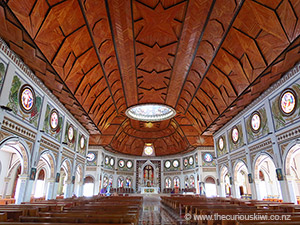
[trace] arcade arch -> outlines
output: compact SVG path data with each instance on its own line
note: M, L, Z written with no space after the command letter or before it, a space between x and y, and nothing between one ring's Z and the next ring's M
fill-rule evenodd
M249 175L248 169L246 165L243 161L239 160L235 165L234 170L234 178L237 198L243 198L246 196L251 194L251 189L250 185L248 181L248 173Z

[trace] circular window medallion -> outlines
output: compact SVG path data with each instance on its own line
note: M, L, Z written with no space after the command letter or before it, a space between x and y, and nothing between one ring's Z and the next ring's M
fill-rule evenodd
M68 139L71 143L74 138L74 129L72 125L70 125L68 129Z
M105 164L108 165L109 163L109 157L106 156L105 159Z
M51 111L50 118L50 124L51 130L56 131L58 128L59 122L59 118L58 111L54 109Z
M171 164L172 163L168 160L166 161L165 162L165 168L168 168L166 169L170 168Z
M174 168L178 168L179 165L179 161L177 159L173 161L173 166Z
M189 158L189 164L192 165L193 165L194 161L194 159L191 155Z
M144 149L144 153L149 156L153 154L153 147L151 146L146 146Z
M170 119L176 115L176 111L172 108L166 105L158 104L140 104L142 105L138 105L128 108L125 113L129 118L134 119L140 121L145 121L150 122L157 121L161 121L165 120Z
M224 141L223 137L220 137L218 143L219 149L222 150L224 149Z
M27 85L23 85L20 91L20 97L21 109L26 113L30 113L32 110L35 103L35 95L34 91L31 86Z
M128 160L130 161L127 161L127 168L130 168L128 169L132 168L133 164L132 161Z
M85 139L83 135L81 135L80 142L80 148L83 149L84 149L85 145Z
M205 153L203 158L205 162L209 163L213 161L213 157L211 153Z
M119 167L122 168L125 166L125 161L121 159L120 159L118 163Z
M261 126L261 117L259 112L254 112L251 117L251 127L252 131L256 133L257 132L260 130Z
M96 156L95 157L95 153L91 152L90 151L87 155L87 161L91 162L94 161Z
M110 161L110 165L113 166L114 166L114 158L111 158Z
M186 157L184 160L184 166L187 167L188 163L188 159Z
M236 144L238 142L239 136L239 132L237 127L236 126L234 127L233 128L231 132L231 137L234 144Z
M296 95L294 91L290 89L287 89L281 94L280 99L280 108L284 115L289 115L293 114L296 108Z

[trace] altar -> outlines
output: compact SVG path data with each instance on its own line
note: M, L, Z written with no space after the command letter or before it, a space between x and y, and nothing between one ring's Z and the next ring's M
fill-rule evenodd
M157 187L141 187L141 194L158 194L159 190L159 188Z

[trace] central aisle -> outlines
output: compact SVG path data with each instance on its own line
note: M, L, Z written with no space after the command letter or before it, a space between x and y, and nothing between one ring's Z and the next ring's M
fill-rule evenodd
M143 206L140 212L140 216L139 223L141 225L175 225L180 224L179 222L179 218L175 218L177 217L174 212L170 211L171 210L161 204L159 195L146 195L144 196L143 197Z

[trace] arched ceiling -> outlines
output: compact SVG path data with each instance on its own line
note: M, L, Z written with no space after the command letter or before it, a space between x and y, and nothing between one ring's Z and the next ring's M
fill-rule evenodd
M227 0L226 5L223 0L60 0L0 0L0 35L68 109L91 133L90 145L102 145L109 150L136 155L141 155L145 143L150 142L154 144L156 155L166 155L189 151L199 146L213 146L213 141L211 135L255 99L299 60L300 8L300 0ZM126 108L142 103L156 103L165 104L174 108L178 114L172 119L150 124L129 119L125 114Z

